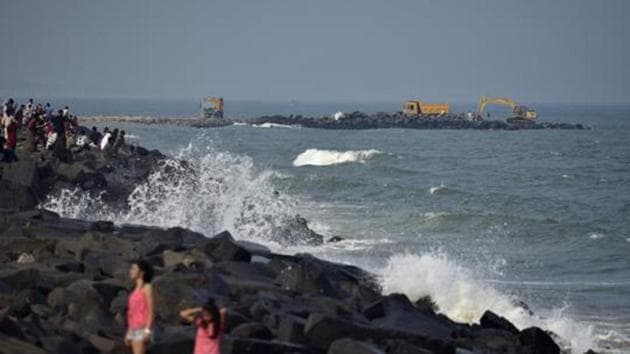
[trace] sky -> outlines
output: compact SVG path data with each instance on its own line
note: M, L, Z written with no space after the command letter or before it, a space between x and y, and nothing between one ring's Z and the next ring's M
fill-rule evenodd
M473 102L483 95L512 97L521 102L549 102L595 104L630 104L630 0L534 0L524 1L502 0L473 1L427 0L267 0L263 1L159 0L0 0L0 96L91 98L194 98L214 95L232 99L275 100L330 100L395 101L418 97L427 101Z

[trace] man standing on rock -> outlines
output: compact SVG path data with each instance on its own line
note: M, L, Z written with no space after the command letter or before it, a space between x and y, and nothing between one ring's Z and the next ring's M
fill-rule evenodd
M3 109L4 113L0 125L2 127L5 140L4 159L5 161L10 162L17 161L17 156L16 158L15 152L17 141L17 123L14 117L15 111L14 106L13 99L9 99L5 105Z
M68 160L66 145L65 124L62 110L59 110L57 115L52 116L51 121L53 128L53 130L57 137L54 143L53 152L56 157L64 161Z

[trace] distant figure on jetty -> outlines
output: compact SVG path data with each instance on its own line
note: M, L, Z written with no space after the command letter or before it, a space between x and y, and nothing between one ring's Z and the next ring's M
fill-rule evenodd
M194 354L221 354L220 348L221 338L225 331L226 321L226 309L218 307L213 299L210 297L204 306L186 309L180 312L180 317L185 321L192 324L196 327L196 334L195 339Z
M125 342L132 350L132 354L142 354L146 353L147 345L153 339L152 331L154 320L154 292L151 283L153 276L153 270L150 264L144 260L139 260L131 263L129 270L129 276L134 284L134 289L129 296L128 302L127 319L128 328L125 337Z
M103 133L102 137L99 143L100 144L100 148L103 152L104 151L109 143L110 138L111 140L112 133L110 132L108 127L105 127Z
M11 98L5 102L3 106L3 115L0 122L0 126L3 131L4 140L3 145L3 156L2 161L9 162L17 161L17 157L15 153L17 142L17 130L18 124L14 117L15 113L15 104L12 98Z
M102 134L98 131L97 127L93 126L91 131L89 135L89 138L91 142L92 143L96 146L99 146L100 141L102 137Z
M112 146L111 154L117 155L120 149L125 143L125 131L123 130L122 129L116 137Z

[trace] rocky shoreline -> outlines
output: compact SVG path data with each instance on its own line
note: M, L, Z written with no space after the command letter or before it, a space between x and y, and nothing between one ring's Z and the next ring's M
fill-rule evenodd
M192 353L194 329L180 323L177 312L184 307L198 305L211 296L228 309L228 328L222 342L222 353L310 353L314 354L385 353L561 353L553 335L535 327L518 329L503 317L488 311L473 325L458 323L441 314L429 297L413 302L402 294L383 295L374 275L356 267L324 261L308 254L286 255L272 253L264 246L238 241L226 231L212 237L181 228L163 229L139 225L116 225L109 221L88 221L65 218L37 207L44 198L65 188L77 188L87 193L100 192L108 203L122 207L135 185L146 179L164 157L160 152L127 145L118 156L106 156L95 150L73 152L69 160L61 161L48 152L27 153L18 145L19 162L0 165L0 353L128 353L122 342L127 297L130 286L127 276L128 261L139 258L147 259L157 270L154 286L156 290L157 335L149 353ZM322 236L310 232L304 220L296 218L295 228L312 244L323 243Z
M391 114L385 113L368 114L361 112L352 112L339 119L327 116L317 117L310 117L299 115L292 115L288 116L280 115L262 116L249 119L216 119L182 118L127 117L113 116L101 116L87 117L82 119L85 124L98 123L108 123L167 124L202 128L229 126L235 124L271 124L294 125L308 128L327 129L388 129L392 128L405 129L461 129L494 130L552 129L576 130L589 129L581 124L543 122L512 124L505 121L495 120L472 121L466 119L462 116L454 115L442 117L406 117L399 112Z

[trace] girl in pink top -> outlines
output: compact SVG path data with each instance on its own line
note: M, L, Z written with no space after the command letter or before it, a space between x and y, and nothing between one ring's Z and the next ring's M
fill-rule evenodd
M221 354L220 345L221 339L224 332L226 321L226 313L225 309L220 309L215 303L213 299L209 299L205 305L201 307L186 309L181 311L180 315L184 321L194 324L196 328L196 336L195 341L194 354Z
M150 283L154 274L152 268L146 261L141 260L132 262L130 266L129 275L135 286L129 297L127 317L128 329L125 338L125 343L132 349L132 353L137 354L142 354L146 353L147 345L151 338L154 315L154 304L153 289Z

